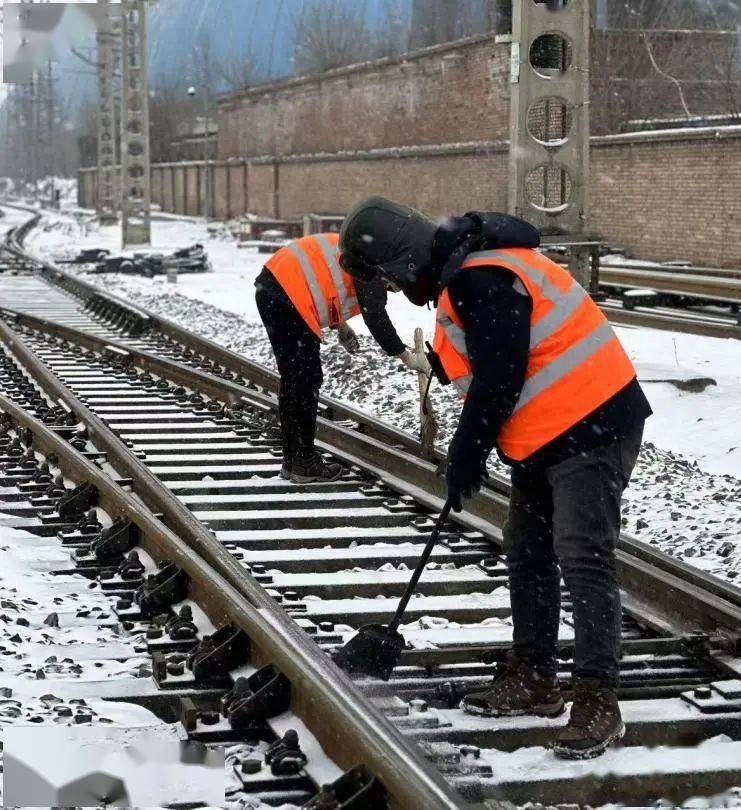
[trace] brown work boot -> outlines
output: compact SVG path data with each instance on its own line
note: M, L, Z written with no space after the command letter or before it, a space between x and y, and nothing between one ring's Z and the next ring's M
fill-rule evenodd
M326 461L319 452L314 451L307 455L295 454L293 458L292 467L290 478L294 483L303 484L318 482L329 482L337 480L342 476L344 469L341 464L335 461Z
M543 676L510 651L504 664L498 665L493 683L489 689L465 695L459 706L464 712L474 715L488 717L523 715L528 714L552 717L562 713L565 706L560 690L557 678Z
M574 695L569 722L560 732L552 748L557 756L570 759L587 759L599 756L614 742L622 738L625 732L618 701L615 690L601 686L599 679L576 679L574 686Z

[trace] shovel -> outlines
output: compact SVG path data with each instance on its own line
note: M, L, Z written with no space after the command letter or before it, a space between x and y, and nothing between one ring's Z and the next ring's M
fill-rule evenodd
M333 655L335 663L350 674L360 674L381 679L387 681L397 664L405 643L403 636L397 630L403 618L407 606L439 537L442 528L451 510L451 501L446 501L408 585L398 605L394 616L389 625L372 624L361 627L356 635Z

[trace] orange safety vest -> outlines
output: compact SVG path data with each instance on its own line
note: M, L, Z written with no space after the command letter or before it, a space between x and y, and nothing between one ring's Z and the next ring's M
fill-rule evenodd
M518 248L514 249L474 252L468 255L462 268L500 266L514 273L523 284L532 300L530 327L530 346L525 381L514 411L502 426L496 445L507 458L518 461L525 459L583 419L627 385L636 375L635 369L606 318L587 293L568 272L535 250ZM472 379L472 369L467 351L463 324L451 304L449 295L446 289L439 299L434 347L446 374L465 398Z
M321 338L323 329L339 327L346 320L360 313L353 279L339 266L338 233L327 233L304 237L290 243L277 251L265 265L271 272L288 296L309 327Z

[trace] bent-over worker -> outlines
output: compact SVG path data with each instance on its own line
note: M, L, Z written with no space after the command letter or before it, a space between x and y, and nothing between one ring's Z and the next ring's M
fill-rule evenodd
M378 197L359 205L345 220L340 241L344 261L366 262L417 303L436 302L437 321L431 365L444 382L452 382L465 398L458 426L449 448L447 472L448 495L458 512L487 476L485 463L493 447L512 469L509 517L503 530L513 622L513 646L490 687L465 697L461 705L465 712L483 716L561 714L565 705L557 675L557 647L561 601L561 572L573 602L574 648L574 698L568 725L559 732L553 747L557 755L573 758L595 757L625 733L617 698L621 610L615 567L615 548L621 524L621 495L629 480L640 449L644 420L652 413L630 360L602 312L568 272L534 249L539 243L537 232L524 222L500 214L474 213L452 219L440 227L411 210ZM532 238L525 247L505 248L511 228Z
M424 355L410 352L399 337L386 311L387 295L386 285L375 273L353 277L340 267L338 259L338 233L324 233L301 238L279 249L268 261L256 281L256 303L275 355L280 377L279 408L283 456L281 476L299 483L336 480L344 470L339 463L326 461L314 446L319 393L323 380L320 346L324 330L337 328L340 341L351 354L359 351L359 341L346 320L361 314L372 336L387 354L397 358L409 368L429 374L431 369Z

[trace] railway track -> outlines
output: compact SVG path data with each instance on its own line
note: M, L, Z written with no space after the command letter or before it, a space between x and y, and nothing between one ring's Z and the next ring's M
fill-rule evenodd
M40 269L13 242L0 261L1 338L5 348L59 408L60 400L121 480L130 480L145 524L140 534L160 551L154 558L187 562L193 599L240 628L253 643L241 667L272 663L291 683L290 708L307 738L325 749L316 771L335 773L361 763L390 796L390 807L453 807L499 800L585 803L677 801L741 786L741 591L623 536L617 557L625 599L621 697L628 729L624 745L594 763L563 764L542 747L561 720L483 721L463 716L456 708L461 692L487 682L510 637L507 585L499 545L507 498L507 483L496 479L455 523L450 521L409 612L408 647L391 682L347 681L327 656L362 624L388 619L423 543L443 491L434 463L420 459L414 439L336 402L324 399L318 434L324 448L346 463L349 472L340 482L302 489L280 479L274 414L276 379L270 372L141 309L133 308L48 265ZM215 696L196 688L180 705L184 732L198 739L234 741L234 728L214 711ZM23 391L5 383L7 395L20 392L19 404L2 403L18 425L45 414ZM157 658L155 672L166 695L180 681L180 663ZM569 682L571 628L565 593L561 676ZM318 777L304 774L297 801L309 800L319 787ZM135 600L123 598L117 608L123 621L137 621ZM87 469L78 471L77 481L89 480ZM209 599L220 597L218 609L209 608ZM166 542L153 530L170 532ZM118 502L108 514L121 514Z
M741 271L729 269L680 266L652 266L626 259L618 263L599 263L599 291L607 297L599 304L611 322L626 326L636 326L689 333L713 337L738 339L741 334L739 307L741 303ZM546 250L546 255L558 262L563 262L563 253Z
M736 305L741 304L741 280L735 272L716 269L706 269L680 268L641 268L602 264L600 268L600 286L628 289L647 288L675 297Z

